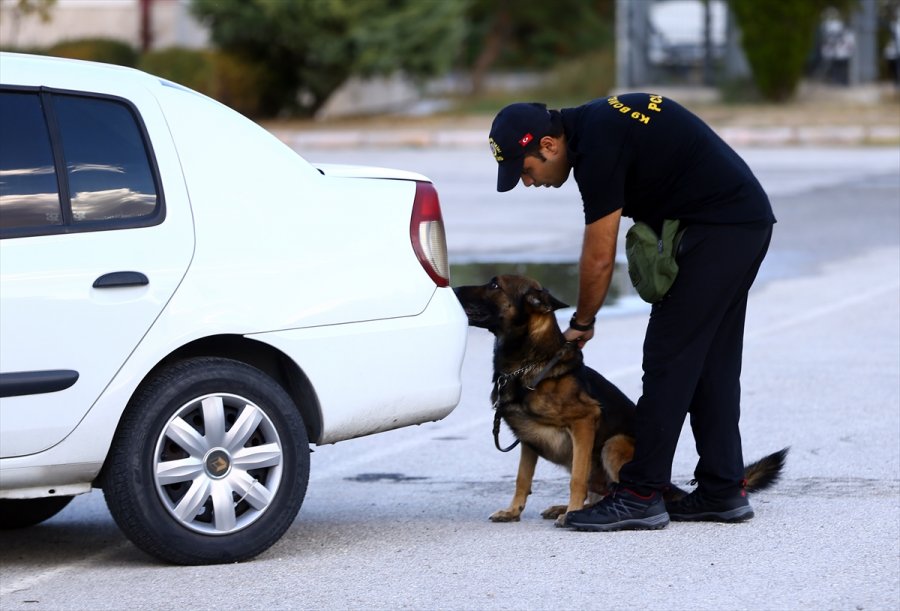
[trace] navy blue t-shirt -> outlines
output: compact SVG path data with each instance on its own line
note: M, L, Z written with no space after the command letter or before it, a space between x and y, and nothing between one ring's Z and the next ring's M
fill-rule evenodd
M678 219L693 223L724 224L772 224L775 219L768 197L746 163L701 119L671 99L647 93L632 93L595 100L581 106L560 110L567 141L569 158L583 201L586 225L620 208L623 215L659 228L664 219Z

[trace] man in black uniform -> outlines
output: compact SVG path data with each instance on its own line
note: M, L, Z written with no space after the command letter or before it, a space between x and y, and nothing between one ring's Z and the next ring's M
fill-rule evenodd
M767 251L775 219L767 196L746 163L699 118L669 98L642 93L632 93L595 100L581 106L554 112L541 104L512 104L499 112L491 129L490 144L499 168L497 191L507 191L518 185L560 187L572 171L582 196L586 224L581 255L578 305L564 336L582 346L593 337L595 318L606 297L614 265L620 219L623 214L659 230L665 219L678 219L686 229L678 253L679 274L666 296L652 307L643 349L643 393L638 402L635 455L620 471L620 484L599 504L568 514L568 524L587 530L652 529L664 527L671 520L741 521L754 517L743 487L743 458L739 428L741 359L748 292ZM698 488L684 499L666 506L661 493L671 480L672 461L680 431L688 412L699 457L695 472Z

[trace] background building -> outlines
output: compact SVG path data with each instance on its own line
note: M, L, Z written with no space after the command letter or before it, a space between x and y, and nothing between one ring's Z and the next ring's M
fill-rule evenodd
M0 46L25 48L44 47L68 40L99 37L116 39L127 43L140 50L159 49L170 47L202 48L208 44L208 33L189 12L189 0L58 0L47 8L48 20L43 20L38 12L23 15L18 0L0 0ZM38 0L31 3L35 7L41 6Z

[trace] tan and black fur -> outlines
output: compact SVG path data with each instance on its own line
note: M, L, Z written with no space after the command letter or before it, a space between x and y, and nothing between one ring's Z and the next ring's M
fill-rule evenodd
M554 315L555 310L568 306L555 298L535 280L520 276L506 275L494 278L485 285L457 287L455 291L467 315L470 325L487 329L495 335L492 402L498 413L521 443L521 452L514 496L509 506L490 515L492 521L518 521L529 496L538 456L562 466L571 472L569 501L566 505L551 506L541 516L563 526L566 513L582 508L590 495L604 496L610 483L617 482L620 468L633 457L635 405L628 397L596 371L584 365L582 351L565 340ZM777 481L787 450L782 450L749 465L745 470L748 491L764 489ZM667 500L675 500L686 493L672 485L667 492Z

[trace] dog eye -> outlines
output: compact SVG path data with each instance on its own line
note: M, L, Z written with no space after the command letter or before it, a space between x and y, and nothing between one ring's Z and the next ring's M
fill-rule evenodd
M499 285L497 279L498 278L493 278L489 283L489 288L494 289L499 289Z

